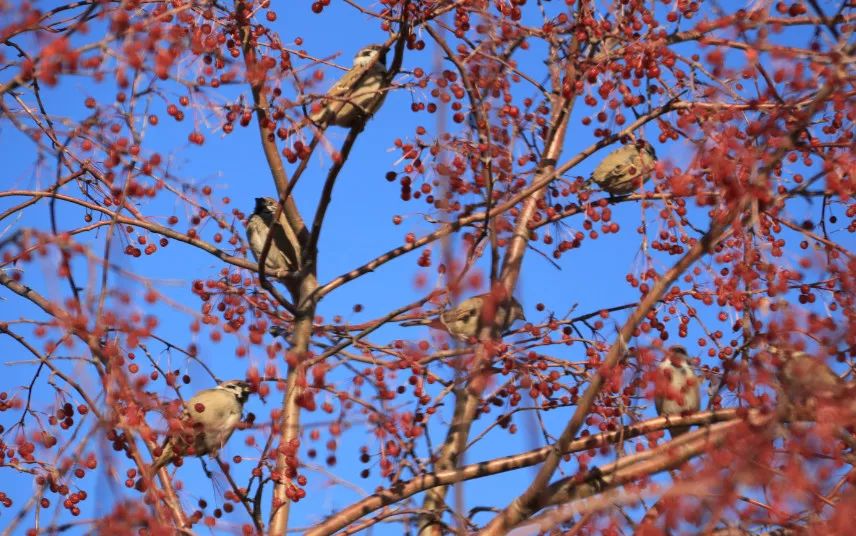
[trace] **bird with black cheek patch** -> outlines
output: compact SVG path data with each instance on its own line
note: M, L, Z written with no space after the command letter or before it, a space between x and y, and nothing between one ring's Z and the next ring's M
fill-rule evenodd
M243 407L253 389L248 383L238 380L231 380L220 383L216 388L201 390L184 403L183 422L183 430L169 436L161 450L161 455L152 463L152 474L181 457L188 455L199 457L207 454L213 459L224 446L242 419Z
M679 345L671 346L658 367L655 385L655 394L654 399L657 412L659 416L678 416L699 411L700 407L700 382L689 365L689 357L685 348ZM690 426L672 426L670 430L671 437L674 438L689 431Z
M648 180L656 164L656 154L653 145L642 139L623 145L609 153L594 170L589 181L613 196L628 195L639 189L644 182Z
M287 236L280 222L274 220L279 204L275 199L268 197L260 197L255 199L255 205L254 210L247 222L246 233L250 249L257 261L261 258L263 248L269 234L271 234L271 243L265 261L265 272L269 274L294 270L293 263L285 252L291 250Z
M381 106L386 96L385 84L387 75L386 63L386 49L379 45L370 45L361 49L354 58L353 67L338 80L327 92L321 103L321 108L310 115L310 120L319 125L330 124L348 128L352 127L361 120L370 118Z

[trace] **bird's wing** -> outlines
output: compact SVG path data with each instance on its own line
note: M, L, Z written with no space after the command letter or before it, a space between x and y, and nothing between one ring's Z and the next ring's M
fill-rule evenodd
M640 159L639 152L634 146L625 146L607 156L595 170L592 174L592 178L597 182L602 183L609 183L618 179L622 179L630 172L631 168L635 168L637 173L641 173L643 170L640 164Z
M343 75L330 89L327 93L327 95L335 97L341 97L350 93L352 89L359 86L359 83L369 70L367 65L356 68L353 68Z
M606 180L609 181L613 179L618 179L623 178L634 169L637 173L641 171L640 167L638 165L638 159L632 156L631 158L622 160L622 161L610 169L605 175Z
M251 247L250 248L253 254L257 259L257 254L263 247L267 230L267 225L263 222L261 217L257 215L253 215L249 218L246 230L247 237Z
M233 397L228 393L219 389L206 389L198 392L185 403L185 415L195 422L205 425L210 418L211 412L209 406L217 402L222 397ZM196 405L201 403L204 407L204 411L201 412L197 410ZM207 398L208 404L204 403Z
M479 309L471 304L462 304L454 309L444 312L442 315L443 320L448 323L459 321L471 318L474 315L478 314Z
M274 222L270 227L262 221L261 217L257 215L252 215L248 223L247 230L248 241L250 241L255 253L255 249L261 251L266 240L268 232L273 234L273 242L281 249L288 244L287 236L282 226L278 222Z
M701 398L700 397L700 382L697 377L695 380L694 385L691 386L692 393L694 397L694 402L693 407L688 409L694 412L700 411Z
M242 406L232 399L232 403L220 407L218 411L212 414L213 421L206 431L204 438L199 438L204 442L204 446L210 456L215 456L228 440L241 420L242 416Z
M667 398L671 384L671 378L666 371L675 372L668 366L668 361L662 361L658 366L656 370L655 385L655 394L654 398L655 406L658 415L662 415L664 410L663 406L667 400ZM656 390L658 383L663 390L656 392Z
M282 226L277 222L272 225L271 230L273 234L273 240L275 244L279 247L279 249L285 252L289 246L289 242L285 231Z

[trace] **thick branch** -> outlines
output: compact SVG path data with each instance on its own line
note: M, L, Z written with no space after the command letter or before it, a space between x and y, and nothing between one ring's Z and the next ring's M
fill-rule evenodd
M489 461L470 464L460 468L427 473L409 481L400 483L391 488L376 493L342 510L307 532L305 536L322 536L337 532L360 518L388 505L397 503L411 496L434 487L451 485L455 483L489 476L533 466L542 462L553 449L551 445L519 454L494 459ZM569 444L566 454L597 448L624 440L629 440L670 426L691 424L702 425L717 422L731 421L737 418L737 409L728 409L670 418L660 417L627 427L622 431L607 432L575 440ZM751 419L757 412L750 412Z

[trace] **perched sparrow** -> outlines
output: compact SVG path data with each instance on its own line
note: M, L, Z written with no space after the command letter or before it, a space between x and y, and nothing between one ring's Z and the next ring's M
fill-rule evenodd
M472 338L478 337L480 328L490 322L496 323L500 332L505 332L516 319L525 320L522 307L517 300L511 297L505 303L497 302L489 293L474 296L462 302L456 307L440 314L438 318L406 322L402 322L402 326L408 326L425 324L440 329L444 329L457 339L467 342ZM486 303L491 305L485 307Z
M260 258L268 233L273 233L272 240L265 262L265 272L274 273L280 271L292 271L293 267L285 252L290 250L285 232L280 224L274 220L278 207L278 201L268 197L255 198L255 208L247 223L246 232L250 248L257 262Z
M827 366L825 362L800 351L796 351L785 355L781 355L782 363L777 372L777 376L790 400L794 402L802 402L811 397L816 397L828 399L838 397L847 389L847 384ZM783 353L778 351L773 351L774 355Z
M700 407L700 388L699 381L688 364L689 357L684 347L675 345L671 347L663 361L659 364L655 386L655 395L654 400L657 411L660 416L679 415L698 411ZM670 429L671 436L674 438L688 431L690 426L675 426Z
M369 45L358 52L354 58L353 67L346 73L330 88L322 102L322 109L310 116L311 120L318 124L326 123L351 128L359 119L371 117L381 105L387 93L382 90L387 73L385 63L385 49L378 45Z
M622 46L623 42L613 35L603 35L602 37L590 36L588 41L590 46L593 47L591 52L596 52L597 56L595 57L603 57L609 54L614 50Z
M202 390L186 401L183 419L187 425L183 431L169 437L162 449L162 453L152 465L152 475L180 456L191 455L200 457L206 454L214 457L225 444L241 420L244 405L248 398L251 390L250 385L244 381L230 380L222 383L213 389Z
M825 426L837 422L848 426L856 421L856 382L846 381L835 373L824 361L801 351L783 352L774 348L770 352L778 358L779 366L776 372L781 386L779 393L779 409L788 420L800 420L823 421ZM848 436L849 432L841 432Z
M589 183L594 183L611 195L626 195L632 193L637 189L648 179L656 161L656 155L653 147L646 140L639 140L634 143L621 146L608 154L592 173Z

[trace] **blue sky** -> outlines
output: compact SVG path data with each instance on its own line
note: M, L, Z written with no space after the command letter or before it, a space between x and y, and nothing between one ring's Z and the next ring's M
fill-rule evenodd
M401 89L392 93L364 130L338 180L321 237L318 271L322 283L402 244L406 233L426 234L435 228L421 216L430 208L420 199L402 203L398 184L385 181L386 171L402 172L392 140L412 138L416 124L436 133L436 116L410 113L411 94ZM614 220L622 225L622 233L585 241L582 248L564 254L559 269L531 249L526 255L517 294L531 322L542 322L551 312L563 317L572 308L579 314L636 301L639 293L625 282L625 275L640 269L639 236L634 232L641 220L639 203L623 203L613 207ZM265 366L264 350L255 346L247 359L234 358L235 337L212 344L205 329L197 336L188 331L200 301L189 291L193 279L217 277L222 265L217 258L174 241L151 257L130 258L122 254L125 243L115 239L111 259L121 269L149 278L157 291L180 307L159 303L152 307L142 299L145 289L131 277L110 273L111 283L133 297L126 311L158 315L157 335L179 345L198 344L201 356L220 378L241 377L249 365ZM201 148L186 142L194 115L188 107L185 122L177 125L165 114L163 101L156 96L150 104L160 117L159 125L148 129L143 150L163 153L171 173L190 186L212 186L209 209L223 212L229 221L241 225L229 215L233 207L249 214L255 197L276 193L259 145L255 124L227 135L203 129L206 142ZM439 243L432 245L432 268L417 268L418 253L411 253L334 291L320 304L318 313L328 322L336 315L353 324L370 320L417 299L437 284L436 266L441 256ZM320 17L311 13L307 5L278 7L277 27L286 43L299 35L305 49L320 57L336 55L335 62L345 66L361 46L386 40L376 24L343 3L334 3ZM3 180L8 189L41 189L54 180L54 164L35 166L34 146L4 120L0 122L0 160L4 161ZM358 498L346 486L330 486L327 473L308 469L308 498L293 508L292 526L303 527ZM379 483L375 456L371 464L372 478L360 480L359 446L366 444L374 455L379 445L360 423L361 416L354 411L344 422L354 425L338 440L337 465L329 471L370 491ZM53 114L81 118L85 95L108 102L116 89L108 82L99 85L80 77L66 77L58 87L44 89L45 105ZM514 437L496 428L465 457L470 463L543 445L543 439L529 413L514 418L520 430ZM464 486L468 505L503 505L523 489L534 470L525 469ZM4 355L0 389L22 396L35 371L34 364L13 364L28 358L9 338L0 338L0 355ZM52 299L68 298L68 285L55 279L56 250L46 257L14 268L23 270L25 282ZM139 494L109 483L105 473L83 480L90 495L82 517L107 512L120 497L138 501ZM331 160L318 150L293 195L309 221ZM154 340L145 344L161 363L190 373L194 383L181 390L185 396L214 384L201 369ZM223 487L213 490L195 460L187 460L178 477L186 483L188 508L199 495L214 504ZM20 227L48 230L49 205L43 201L0 223L0 241ZM175 229L187 229L186 207L170 194L143 205L142 212L162 223L173 214L181 219ZM580 102L563 152L566 158L593 143L592 128L580 125L580 118L592 112ZM2 321L44 316L5 290L0 290ZM13 484L0 487L15 500L12 513L29 498L31 477L4 470L4 480ZM370 337L376 343L428 337L427 329L386 326ZM320 456L307 462L324 465L329 417L320 411L302 416L309 430L320 422L323 434L315 446ZM681 141L656 146L659 158L684 166L691 149ZM436 57L427 35L422 36L430 44L422 52L408 51L403 64L406 70L419 66L430 72ZM43 409L51 407L53 395L45 370L35 384L35 401ZM82 225L83 211L60 204L58 215L62 229ZM586 359L582 345L549 348L551 355L577 362ZM565 408L542 415L547 426L556 435L573 410ZM280 401L274 394L264 405L256 398L248 406L263 422ZM247 434L236 434L226 451L251 458L254 452L242 443ZM76 260L74 266L76 280L93 283L93 265ZM104 230L77 238L102 255ZM604 150L576 167L570 175L587 176ZM86 386L94 389L91 371L69 364L67 370L80 374ZM734 313L722 324L708 311L704 320L717 329L729 330ZM656 232L657 206L644 213L651 238ZM443 417L434 420L432 438L435 448L442 440ZM0 423L8 429L19 419L19 410L0 415ZM327 133L337 147L345 139L346 131L332 126ZM350 378L342 366L330 377L346 389ZM379 525L374 534L400 534L398 525ZM570 218L563 233L581 230L582 218ZM419 271L427 275L427 288L417 289L413 280ZM794 214L818 208L797 200L792 207ZM149 387L170 400L173 394L160 382ZM475 426L473 437L500 412L494 411ZM655 254L660 272L675 260ZM704 335L697 324L692 324L687 342ZM0 212L21 198L0 198ZM483 258L477 267L486 275L490 268ZM170 103L182 94L171 85ZM222 92L232 100L239 92L231 88ZM210 224L201 231L209 239L214 231ZM394 215L404 216L402 225L392 225ZM450 399L441 410L447 419L450 413ZM325 85L339 73L328 70ZM657 131L649 126L648 139L656 139ZM693 208L695 222L707 221ZM474 520L484 523L490 514L480 514ZM237 474L247 474L250 465L243 464ZM606 323L619 322L625 317L620 313ZM352 311L357 302L365 307L359 314ZM226 207L219 201L227 195L232 202ZM319 393L318 402L335 397ZM244 520L238 512L225 519ZM127 466L121 459L117 467L122 473ZM543 313L535 310L538 303L546 305ZM787 254L782 261L791 263L795 257ZM537 72L540 64L523 66ZM676 341L677 325L673 323L672 336ZM854 246L850 237L839 241ZM460 252L459 239L452 244Z

